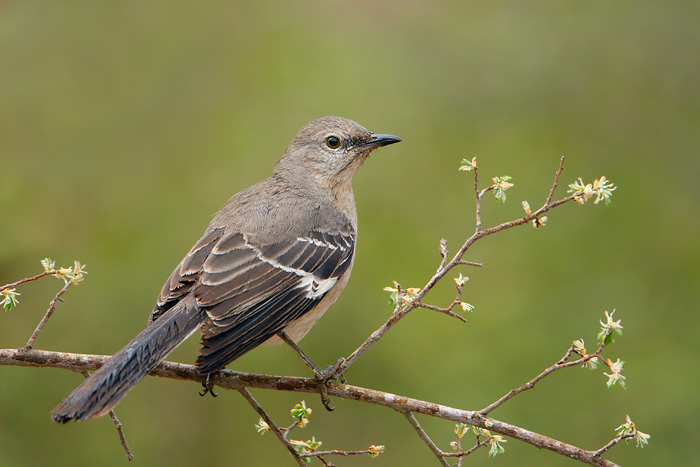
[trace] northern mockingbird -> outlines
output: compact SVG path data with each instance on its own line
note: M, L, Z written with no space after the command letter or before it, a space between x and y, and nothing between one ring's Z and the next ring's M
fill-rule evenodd
M203 345L196 364L203 375L209 375L262 343L281 343L283 339L300 340L338 297L348 281L354 258L357 227L357 216L351 183L353 176L372 150L402 140L394 135L374 134L353 121L337 117L325 117L310 122L299 131L276 166L271 176L233 196L215 216L201 238L175 269L163 287L145 329L87 379L53 410L52 418L56 423L105 415L172 350L197 330L201 330Z

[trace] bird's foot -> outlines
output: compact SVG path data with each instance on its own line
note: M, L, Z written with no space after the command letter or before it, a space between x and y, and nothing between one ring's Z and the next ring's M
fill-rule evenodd
M329 411L332 411L336 408L330 406L330 399L328 393L328 384L333 381L337 380L344 384L347 382L341 371L342 366L345 361L345 359L341 357L335 364L327 366L323 371L317 368L314 371L321 396L321 400L325 408Z
M217 397L219 393L215 393L213 390L214 384L211 378L211 373L208 373L202 383L203 390L198 394L203 397L208 393L213 397Z
M328 365L325 369L321 371L322 376L326 381L330 381L337 380L344 384L348 383L347 382L344 376L343 364L345 363L345 359L341 356L334 364Z

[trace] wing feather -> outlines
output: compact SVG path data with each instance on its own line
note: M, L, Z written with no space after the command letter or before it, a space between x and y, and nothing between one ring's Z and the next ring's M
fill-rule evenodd
M247 319L227 328L222 332L204 339L204 345L197 363L204 374L213 371L224 366L253 348L261 344L279 332L291 321L301 316L312 308L315 303L314 299L305 298L303 292L299 289L293 289L273 300L270 300L258 309L257 313L248 314Z
M223 234L224 228L217 228L205 234L195 245L175 269L165 283L160 293L156 304L149 319L149 322L157 319L160 315L180 301L184 296L191 292L198 279L203 266Z
M224 366L234 359L273 336L314 307L335 284L340 276L345 273L352 262L354 251L354 231L348 226L340 231L329 233L314 231L309 235L275 243L261 244L239 233L229 234L220 238L203 264L194 291L198 304L206 310L209 319L202 325L203 347L198 363L202 372L208 373Z

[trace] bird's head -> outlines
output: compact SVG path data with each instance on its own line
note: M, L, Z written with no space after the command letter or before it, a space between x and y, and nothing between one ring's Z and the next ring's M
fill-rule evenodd
M375 148L402 141L400 137L386 134L374 134L354 121L338 117L323 117L312 121L303 127L292 141L284 155L278 163L275 171L297 172L301 169L304 176L312 178L321 186L334 191L347 185L349 187L353 177L359 167Z

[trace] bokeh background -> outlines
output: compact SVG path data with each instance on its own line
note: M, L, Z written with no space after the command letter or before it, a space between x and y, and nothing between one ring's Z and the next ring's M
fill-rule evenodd
M214 212L234 193L266 176L300 126L321 115L339 115L355 119L375 132L399 134L405 142L376 152L355 178L361 232L353 279L337 304L303 341L303 348L321 366L351 352L391 312L384 287L396 280L406 287L423 285L437 265L440 237L455 251L473 228L472 176L457 171L461 158L478 156L482 179L509 174L515 183L504 206L487 197L483 207L486 226L520 216L522 199L537 207L544 199L561 155L568 157L558 197L578 175L589 182L603 174L619 186L610 206L569 205L551 212L546 229L523 227L479 241L465 259L484 262L484 268L461 271L471 277L463 298L477 307L465 326L443 315L418 310L398 325L348 372L349 382L468 409L479 409L556 361L575 338L593 345L603 311L615 309L625 328L607 356L624 359L628 390L606 389L603 373L572 369L553 376L491 414L495 417L592 450L605 444L628 413L652 439L647 449L619 445L608 456L623 465L697 465L693 439L700 413L698 391L699 216L700 136L700 3L691 1L493 2L432 1L172 2L4 1L0 8L0 284L40 272L39 259L49 256L66 266L77 259L88 265L87 281L70 290L36 343L38 349L112 354L142 328L162 283L203 230ZM197 384L147 378L117 407L137 465L292 465L285 449L270 435L260 437L252 425L259 419L238 394L224 392L217 399L197 397ZM108 418L58 427L47 414L83 377L61 370L2 367L0 371L0 465L124 465L126 458ZM335 465L434 465L436 460L401 416L387 409L336 399L336 412L326 413L316 396L254 391L279 424L288 422L288 410L303 397L314 410L311 424L294 437L322 439L324 448L353 450L384 443L388 452L378 458L333 458ZM21 287L20 307L0 316L1 347L24 345L61 283L49 278ZM258 349L229 366L241 371L309 375L303 363L287 348ZM511 440L505 455L488 461L484 450L469 462L492 465L570 465L574 462ZM453 424L419 417L435 441L447 450ZM199 344L194 338L170 355L171 360L193 363ZM431 293L429 302L444 306L452 298L452 285L447 283Z

